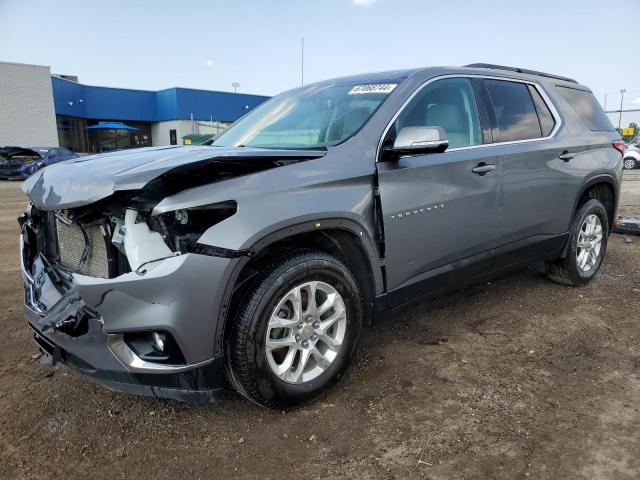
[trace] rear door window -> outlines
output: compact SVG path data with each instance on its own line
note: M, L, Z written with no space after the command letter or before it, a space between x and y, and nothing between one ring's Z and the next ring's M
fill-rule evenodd
M613 131L615 130L608 117L591 92L567 87L558 86L557 88L562 97L567 101L572 108L581 118L589 129L593 131Z
M499 132L498 137L495 141L500 142L515 141L539 138L543 136L537 112L532 98L529 92L527 84L516 82L497 80L484 80L493 107Z

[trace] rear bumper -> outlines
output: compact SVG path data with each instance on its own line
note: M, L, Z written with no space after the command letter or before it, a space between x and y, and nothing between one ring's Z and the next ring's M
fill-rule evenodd
M111 279L97 278L74 274L69 288L61 288L56 271L38 255L29 265L28 245L23 234L20 241L22 268L25 290L24 314L41 351L78 372L109 388L131 393L198 403L209 401L224 387L224 360L220 353L214 354L222 323L218 321L227 272L233 267L233 260L193 254L177 256L159 262L157 267L143 274L130 273ZM185 364L163 364L142 360L122 339L127 332L156 331L170 332L184 356ZM59 328L65 321L82 317L87 323L86 333L72 335Z

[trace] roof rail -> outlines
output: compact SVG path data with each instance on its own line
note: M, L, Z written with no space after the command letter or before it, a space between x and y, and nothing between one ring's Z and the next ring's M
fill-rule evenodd
M573 83L579 83L575 80L570 78L527 69L490 64L484 63L475 63L471 64L465 65L465 67L476 68L481 68L503 70L507 71L540 76L556 79Z

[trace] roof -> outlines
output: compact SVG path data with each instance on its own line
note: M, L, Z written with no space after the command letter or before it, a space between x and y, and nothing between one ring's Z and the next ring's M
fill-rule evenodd
M271 97L265 96L226 92L191 89L175 87L158 91L139 90L85 85L54 76L52 78L55 114L99 120L136 121L153 122L176 120L189 120L192 114L195 120L214 120L232 122Z

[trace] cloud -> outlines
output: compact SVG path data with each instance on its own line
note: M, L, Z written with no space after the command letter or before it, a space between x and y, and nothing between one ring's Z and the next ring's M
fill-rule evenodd
M353 5L361 7L370 7L374 5L377 1L378 0L352 0Z
M210 59L206 60L205 65L208 67L212 67L214 65L214 61L215 60Z

